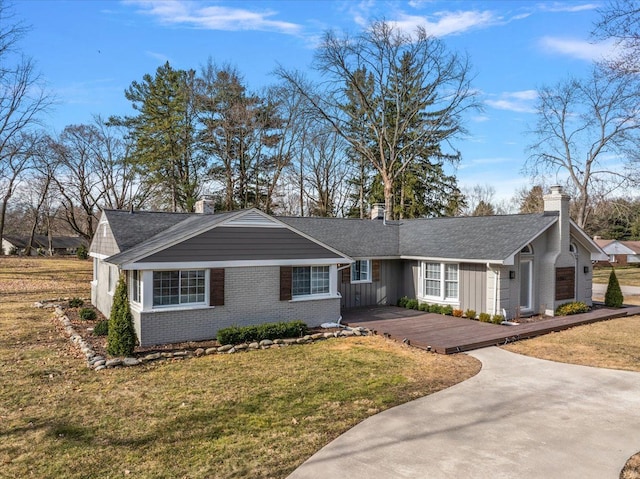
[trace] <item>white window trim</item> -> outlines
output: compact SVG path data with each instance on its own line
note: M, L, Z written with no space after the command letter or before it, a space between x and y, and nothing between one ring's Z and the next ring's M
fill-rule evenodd
M338 290L338 268L336 264L329 265L329 293L323 293L294 296L292 290L292 298L287 301L291 303L296 302L341 298L342 297ZM327 266L323 264L308 264L306 265L295 265L302 267Z
M143 305L143 298L144 288L142 279L143 275L143 271L135 270L131 270L129 274L130 288L129 294L130 298L131 305ZM133 289L135 280L134 275L136 271L138 275L138 293L140 300L136 301L133 297Z
M529 313L533 312L534 292L534 280L534 264L532 255L523 256L520 261L520 264L525 263L529 263L528 293L529 299L530 304L526 306L521 304L519 307L521 312L525 313ZM522 275L522 270L521 266L519 267L520 283L523 280ZM520 298L520 303L522 303L522 298Z
M430 261L423 260L420 264L419 283L420 281L419 290L419 299L431 302L435 302L454 305L459 304L460 298L460 270L459 263L446 262ZM440 296L427 295L425 283L426 277L426 267L427 263L438 264L440 265ZM458 294L457 297L446 297L446 286L445 271L446 265L455 265L457 268L458 276L456 281L458 286L457 290Z
M353 275L355 270L354 267L356 263L351 264L350 277L350 284L372 283L372 260L368 259L366 260L356 260L356 262L367 262L367 279L354 280Z

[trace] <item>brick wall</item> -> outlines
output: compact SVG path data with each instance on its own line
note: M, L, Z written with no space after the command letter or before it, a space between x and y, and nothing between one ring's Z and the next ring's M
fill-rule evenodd
M242 268L225 268L225 306L208 307L196 309L146 312L134 312L134 321L142 346L182 341L212 339L220 328L236 325L242 326L281 321L302 320L309 326L318 326L324 322L337 321L340 316L340 298L321 299L308 301L279 301L279 267L244 267Z

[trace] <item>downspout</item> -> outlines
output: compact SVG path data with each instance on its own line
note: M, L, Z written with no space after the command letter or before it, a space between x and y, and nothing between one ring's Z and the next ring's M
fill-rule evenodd
M497 291L499 275L499 270L497 271L491 268L491 265L488 261L487 266L487 268L494 273L494 285L493 292L494 290L493 307L493 313L494 317L497 313L498 303L498 289Z

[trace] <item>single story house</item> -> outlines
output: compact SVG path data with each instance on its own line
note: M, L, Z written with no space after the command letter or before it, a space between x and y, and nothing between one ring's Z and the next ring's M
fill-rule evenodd
M605 240L598 236L594 237L594 241L604 252L609 257L602 262L608 264L615 266L623 266L640 264L640 241Z
M80 246L87 246L87 241L79 236L51 236L51 246L54 255L71 255L76 254L77 250ZM29 242L29 236L9 235L5 235L2 239L2 252L4 255L17 254L22 254L25 250ZM45 235L34 235L32 245L31 256L38 256L38 250L48 252L49 250L49 237Z
M89 251L94 260L94 275L91 287L92 303L108 317L119 274L125 274L137 336L142 346L173 342L214 338L219 328L275 321L301 320L312 326L340 320L342 309L371 305L393 305L404 295L425 303L447 304L460 309L514 317L542 313L551 316L558 305L574 300L592 304L592 261L604 258L601 249L569 217L569 197L557 186L545 198L545 212L537 214L384 221L380 208L373 208L372 219L273 217L255 209L214 214L209 200L199 201L194 214L180 213L104 210Z

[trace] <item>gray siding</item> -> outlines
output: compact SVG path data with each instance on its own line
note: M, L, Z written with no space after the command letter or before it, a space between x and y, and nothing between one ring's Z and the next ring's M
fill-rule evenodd
M380 276L379 281L374 281L367 283L360 283L342 282L341 274L339 277L339 290L342 296L341 303L342 308L351 308L363 306L382 305L395 305L399 298L399 294L401 278L401 264L400 260L378 260L380 267Z
M109 223L105 222L100 222L96 232L94 235L89 251L95 253L108 256L116 254L120 252Z
M402 278L401 285L401 289L398 293L399 297L406 296L409 298L416 298L419 290L419 273L420 263L416 260L402 260L401 271Z
M140 262L171 262L245 260L313 259L322 258L340 258L340 256L316 243L285 228L225 227L213 228L213 229L145 258Z
M487 270L486 265L482 264L461 263L459 266L459 297L460 309L465 310L472 309L479 313L487 311Z
M311 327L318 326L323 323L337 321L340 317L340 298L321 299L308 301L279 301L279 267L242 267L242 268L225 268L225 305L221 306L190 310L141 312L133 311L135 328L142 346L183 341L213 339L220 328L236 325L253 325L267 322L301 320Z
M94 261L94 280L91 284L91 302L105 317L109 318L113 300L113 293L108 292L109 286L109 268L115 268L99 259L95 258Z

